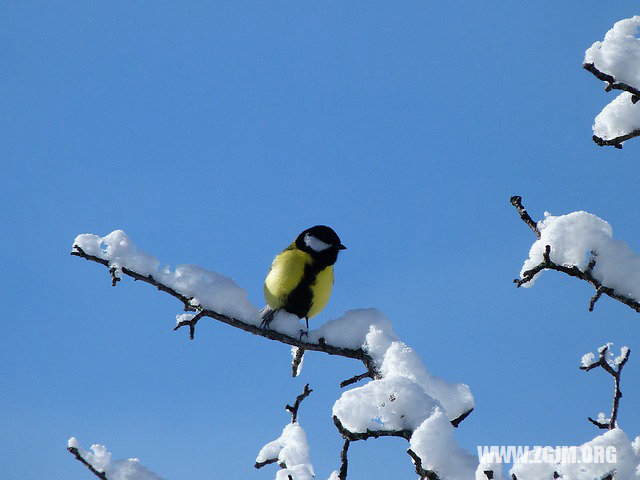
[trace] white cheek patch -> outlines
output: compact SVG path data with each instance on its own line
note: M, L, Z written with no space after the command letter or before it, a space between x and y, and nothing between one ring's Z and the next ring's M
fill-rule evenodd
M326 243L311 235L308 232L304 237L304 241L307 246L316 252L320 252L325 250L331 247L331 245Z

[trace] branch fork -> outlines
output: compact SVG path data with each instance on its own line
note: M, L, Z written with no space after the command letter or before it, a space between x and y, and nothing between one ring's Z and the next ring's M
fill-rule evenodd
M604 422L588 417L588 421L601 429L611 430L616 428L620 399L623 397L620 388L620 382L621 372L624 366L627 362L631 351L627 347L618 363L616 362L617 367L615 368L608 362L607 358L610 344L599 349L599 356L598 360L587 365L580 366L580 370L589 371L599 367L603 369L614 378L614 392L612 408L612 412L608 422Z

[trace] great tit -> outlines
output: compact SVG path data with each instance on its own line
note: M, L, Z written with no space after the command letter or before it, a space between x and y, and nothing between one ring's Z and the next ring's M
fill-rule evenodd
M308 331L308 319L317 315L328 303L334 281L333 266L337 259L339 251L346 249L333 229L322 224L307 229L300 233L294 242L277 255L273 261L264 283L264 294L267 305L261 310L262 326L267 328L277 310L283 310L305 319Z

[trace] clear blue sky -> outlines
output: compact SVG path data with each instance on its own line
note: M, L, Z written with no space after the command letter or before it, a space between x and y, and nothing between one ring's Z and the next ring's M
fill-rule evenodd
M171 330L180 306L173 299L145 285L125 281L112 289L106 269L67 255L75 235L124 229L139 247L170 263L195 263L233 277L261 305L262 283L272 257L306 227L322 222L334 227L349 248L338 262L333 299L315 324L357 307L378 307L391 318L400 337L417 350L432 373L471 386L477 408L456 433L460 444L474 453L477 445L578 445L598 434L585 418L610 409L611 381L603 372L579 372L579 356L608 341L631 346L632 356L623 376L620 424L632 438L640 433L640 315L606 297L589 313L590 286L549 272L531 290L515 289L512 283L534 238L507 201L520 193L534 218L585 209L611 222L616 236L640 251L637 215L640 140L629 141L622 151L597 147L590 139L593 118L614 96L581 67L583 52L618 20L637 13L638 2L624 1L604 8L601 2L231 2L4 2L0 8L1 183L3 330L0 340L0 477L30 480L43 478L88 479L92 476L64 450L72 434L85 446L104 442L117 458L134 456L167 479L220 478L271 479L275 472L252 469L259 447L278 436L289 416L282 408L309 382L315 391L303 404L299 415L310 439L318 479L337 467L341 440L329 418L339 381L361 371L360 364L319 354L307 355L301 379L289 378L289 348L210 321L202 322L194 342ZM351 446L350 478L412 478L404 440L381 439Z

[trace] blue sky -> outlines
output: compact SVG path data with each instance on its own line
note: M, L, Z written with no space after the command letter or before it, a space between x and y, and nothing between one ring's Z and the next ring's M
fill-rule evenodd
M531 290L515 289L512 284L534 238L507 201L519 193L534 218L584 209L611 222L615 235L640 252L636 215L639 141L629 141L622 151L597 147L591 140L592 119L614 96L580 66L584 51L618 20L637 14L637 2L618 2L604 10L600 2L239 2L4 2L0 10L0 94L4 111L1 134L2 303L6 323L0 341L0 475L4 478L90 479L90 474L65 451L66 440L74 434L86 448L92 443L105 443L117 459L134 456L167 479L216 478L273 478L273 472L251 467L261 445L277 437L289 417L283 408L309 382L315 391L302 405L299 417L309 436L318 479L337 469L341 440L329 418L339 381L361 371L359 364L318 354L307 355L301 378L289 378L289 348L213 322L202 322L193 342L171 328L180 305L150 287L126 281L112 289L105 269L67 255L75 235L124 229L139 247L169 263L194 263L233 277L257 304L262 304L262 283L273 255L310 224L332 225L349 248L337 263L334 295L318 323L359 307L379 307L392 321L400 337L417 350L432 373L471 386L477 408L457 431L459 444L474 453L477 445L565 445L586 442L598 433L585 419L611 406L611 381L603 372L579 372L579 356L608 341L631 346L632 355L623 375L620 425L632 438L640 433L639 316L628 308L605 297L588 313L589 285L549 272ZM409 478L412 472L404 440L384 439L351 446L350 478Z

